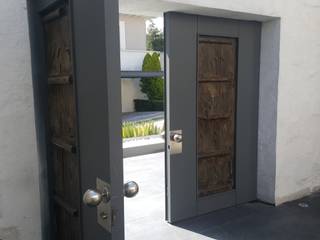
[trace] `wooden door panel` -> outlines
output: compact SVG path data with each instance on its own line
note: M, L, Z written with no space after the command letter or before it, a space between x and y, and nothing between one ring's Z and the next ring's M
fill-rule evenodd
M58 19L54 19L49 21L45 23L45 27L47 46L47 57L48 73L49 77L58 76L70 75L72 73L71 52L70 27L69 18L68 14L60 17Z
M44 22L44 27L46 36L48 77L48 113L49 117L48 122L50 132L52 148L51 153L51 159L53 168L51 171L54 181L53 197L55 211L56 239L63 240L81 240L80 202L81 196L80 191L79 158L77 152L76 136L77 134L75 90L73 72L72 68L71 45L71 35L69 17L68 12L61 12L67 9L59 9L59 16ZM58 14L56 12L51 14Z
M74 142L74 138L76 134L76 130L75 125L76 117L74 95L74 91L73 86L68 84L64 85L60 84L59 85L53 84L49 84L49 97L48 95L49 101L50 126L51 132L52 137L61 137L68 138L70 142Z
M232 190L234 186L234 168L235 120L235 105L236 94L235 89L236 83L235 79L236 65L236 51L237 47L235 39L210 37L200 37L198 45L198 85L197 110L198 114L197 133L198 177L198 196L203 197L214 194Z
M200 177L199 180L199 189L198 189L200 197L209 195L213 193L218 193L228 191L232 189L234 184L233 177L233 167L232 160L233 156L229 154L224 155L199 158L199 166L198 173Z
M78 224L78 219L73 216L68 212L64 209L56 205L55 210L55 223L56 227L55 231L57 236L56 239L81 239L81 231L79 231Z
M42 195L43 238L53 240L124 239L123 188L121 134L121 91L120 74L119 19L119 0L98 1L58 0L35 0L28 2L28 9L35 104L36 124L42 175L43 180L40 186ZM106 209L98 208L90 208L82 203L82 194L89 189L95 189L97 178L109 183L112 189L112 199ZM105 215L98 212L105 210L108 215L108 221L102 221Z
M199 84L199 90L198 95L199 93L198 117L202 119L211 119L226 118L230 118L233 113L234 115L234 104L235 100L234 87L234 83L223 83L208 82Z
M199 51L198 77L199 81L227 81L225 80L233 81L235 74L235 59L234 55L235 51L235 39L219 38L202 37L200 40Z
M232 119L227 118L209 120L205 119L198 119L198 156L217 154L222 154L229 153L233 151L234 139L234 124Z

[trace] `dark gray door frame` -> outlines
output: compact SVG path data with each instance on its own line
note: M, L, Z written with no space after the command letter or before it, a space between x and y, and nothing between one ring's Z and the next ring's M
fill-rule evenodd
M91 209L83 205L81 210L82 220L82 232L83 240L96 239L113 239L124 240L123 185L121 127L121 104L120 67L120 56L118 21L118 0L99 1L69 0L72 21L73 41L74 74L76 79L76 92L78 123L78 141L80 148L79 152L81 169L81 191L85 192L88 188L94 188L96 177L103 179L111 184L112 197L111 204L115 214L116 214L112 235L108 233L97 224L96 208ZM47 117L47 78L46 53L43 28L41 16L65 2L64 0L29 0L28 5L32 66L36 127L39 157L42 227L43 239L54 239L54 224L52 220L53 211L51 199L52 190L49 170L51 166L48 160L50 145L48 140Z
M49 162L49 135L46 122L48 118L48 98L47 93L48 91L47 82L42 80L47 78L46 52L44 40L44 30L41 18L41 13L54 7L57 3L53 1L38 1L28 0L27 3L29 23L29 32L31 52L33 89L34 98L35 120L39 166L39 171L41 215L41 225L42 239L48 240L55 239L53 216L53 200L52 202L53 189L52 176L48 170L52 166Z
M167 151L166 158L167 180L167 218L168 222L174 222L212 211L221 208L250 201L256 199L257 169L257 149L259 86L260 52L260 45L261 23L209 17L170 12L165 14L166 62L167 70L166 74L167 114L167 132L171 130L182 130L183 136L183 154L172 155ZM238 39L239 49L238 48L237 95L236 131L236 193L229 192L202 198L197 198L196 126L197 64L197 50L198 36L229 37Z

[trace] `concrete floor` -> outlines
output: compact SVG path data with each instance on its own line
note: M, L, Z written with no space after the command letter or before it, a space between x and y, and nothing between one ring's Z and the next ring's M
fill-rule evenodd
M306 198L276 207L257 202L217 211L210 214L187 220L174 225L167 224L164 219L165 212L164 183L164 154L162 153L147 155L124 159L125 173L125 180L134 180L138 182L140 186L140 193L135 199L125 199L126 235L126 240L205 240L209 239L224 240L307 240L320 239L320 193L318 193ZM308 207L306 208L299 206L299 203L307 203Z

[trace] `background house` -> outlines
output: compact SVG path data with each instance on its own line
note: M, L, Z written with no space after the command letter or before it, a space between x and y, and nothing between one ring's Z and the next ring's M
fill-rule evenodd
M142 65L143 59L146 53L146 22L148 18L140 16L128 15L120 14L120 30L121 66L121 70L132 71L139 71L142 69ZM121 79L122 93L122 112L134 112L134 105L133 100L138 98L139 99L145 99L146 97L140 90L139 83L140 79Z
M149 17L139 16L124 14L120 14L120 23L119 25L120 29L121 67L121 71L141 71L142 69L143 60L147 52L147 44L146 40L147 32L147 20L152 19ZM134 112L134 99L147 99L145 95L140 90L140 79L137 78L133 79L121 79L122 93L122 112L126 113L129 112ZM163 54L161 54L161 62L163 68Z

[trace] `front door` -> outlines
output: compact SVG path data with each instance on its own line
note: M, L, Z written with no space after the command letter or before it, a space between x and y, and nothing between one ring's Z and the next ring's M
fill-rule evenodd
M257 175L257 140L259 76L260 32L260 24L256 22L237 21L176 13L166 13L165 18L167 85L167 130L168 134L167 143L167 218L168 222L174 222L223 208L250 201L256 199Z
M47 145L39 145L40 151L47 150L47 157L42 159L42 166L48 166L42 170L49 179L49 201L51 205L51 222L45 218L50 208L43 209L43 221L48 221L51 226L45 226L44 238L58 240L112 240L124 240L124 223L123 200L124 195L131 197L136 193L138 187L134 183L126 184L124 192L123 179L121 125L121 108L119 31L118 0L103 1L71 0L41 0L29 2L31 37L37 117L38 137L47 132Z

